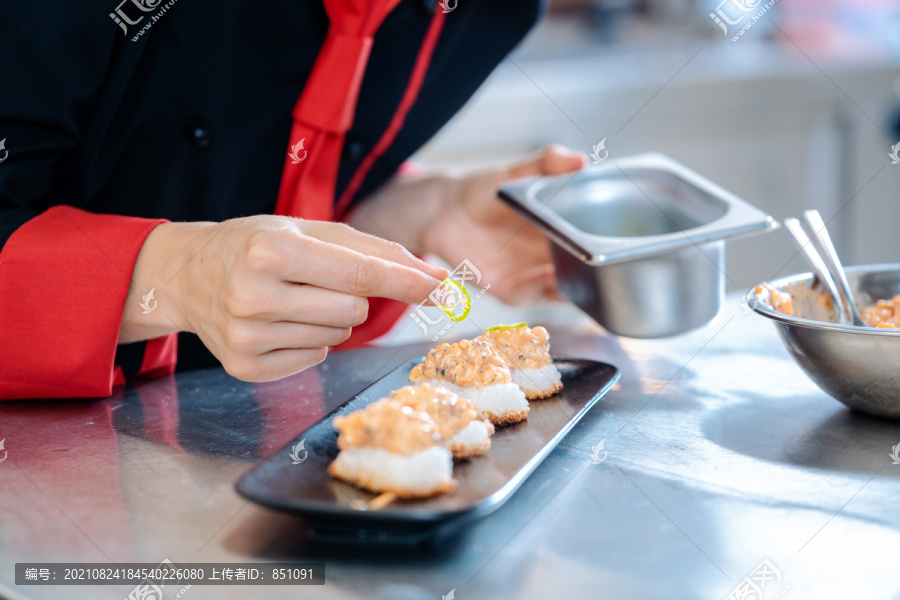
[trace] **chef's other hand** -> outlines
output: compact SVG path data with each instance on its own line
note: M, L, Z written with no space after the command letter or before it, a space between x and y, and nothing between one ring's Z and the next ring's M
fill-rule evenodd
M168 223L157 226L146 240L136 262L119 337L120 344L180 331L195 332L231 375L246 381L272 381L300 371L324 360L328 348L347 340L353 327L365 321L368 309L367 297L383 297L419 304L449 273L419 260L400 245L355 230L345 224L272 216L257 216L216 223ZM155 292L152 304L144 298L152 288Z
M587 159L584 154L559 146L549 146L513 163L486 168L456 178L454 188L446 214L426 232L425 243L453 267L467 257L481 272L485 282L491 284L490 293L509 305L526 305L545 300L560 300L561 296L558 290L549 242L541 231L497 197L497 191L504 182L524 177L554 175L577 171L585 166ZM453 236L446 235L447 230L453 230ZM475 255L471 248L479 248Z
M514 162L465 173L438 173L398 176L362 203L349 221L357 228L398 241L414 252L437 254L453 268L467 258L482 274L481 286L491 284L490 293L508 304L521 305L560 299L548 240L538 229L497 197L498 188L508 180L530 176L553 175L576 171L585 166L587 159L584 154L558 146L550 146Z

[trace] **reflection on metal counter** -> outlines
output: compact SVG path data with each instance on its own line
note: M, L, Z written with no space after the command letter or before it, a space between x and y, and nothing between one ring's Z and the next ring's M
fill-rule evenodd
M453 529L423 545L406 548L360 530L352 543L339 546L316 543L303 519L258 507L237 494L233 486L254 464L395 366L426 352L428 345L336 353L314 370L268 385L240 384L220 370L186 373L121 389L110 399L0 403L0 435L9 457L0 466L0 597L42 600L59 599L62 588L33 586L24 591L14 588L14 562L277 562L325 562L326 584L303 594L323 599L440 598L453 589L458 600L504 597L531 600L553 597L613 597L618 599L725 598L748 578L772 598L790 586L784 598L841 597L893 600L900 594L894 554L881 550L900 546L900 516L894 508L900 469L889 456L900 441L898 423L853 412L828 397L803 375L779 342L775 331L729 296L719 322L680 337L650 342L604 336L599 330L554 328L554 352L608 362L622 369L622 381L593 407L502 508L481 521ZM246 590L237 586L193 586L183 598L246 599ZM134 586L80 586L67 597L122 600ZM297 591L287 585L253 589L270 600L296 598ZM752 579L766 559L782 578Z

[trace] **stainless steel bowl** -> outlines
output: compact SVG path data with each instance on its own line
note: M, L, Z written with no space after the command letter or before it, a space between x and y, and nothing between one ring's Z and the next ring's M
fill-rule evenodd
M710 322L720 310L725 290L725 239L769 231L778 227L774 219L704 178L661 154L645 154L586 169L577 174L520 180L501 187L500 196L543 230L551 238L558 283L563 294L613 334L636 338L662 338L686 332Z
M826 393L851 408L877 416L900 418L900 366L896 358L900 353L900 331L837 324L831 303L821 301L823 294L812 275L807 273L783 278L769 282L775 289L791 293L794 298L795 316L785 315L773 309L752 289L745 297L745 302L757 313L773 321L787 350L805 373ZM847 268L848 279L858 304L870 304L879 299L888 299L900 293L900 264L883 264Z

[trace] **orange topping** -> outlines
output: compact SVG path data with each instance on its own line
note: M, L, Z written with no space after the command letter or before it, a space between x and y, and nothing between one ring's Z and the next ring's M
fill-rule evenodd
M339 449L367 447L377 447L396 454L411 455L425 450L437 444L438 438L435 423L427 413L417 411L410 407L389 399L382 399L368 406L364 409L344 416L334 418L334 427L339 431L338 444Z
M476 340L462 340L454 344L442 344L429 352L422 364L415 366L409 377L409 381L415 381L421 378L447 381L465 387L475 387L480 388L493 384L511 383L511 379L508 367L501 357L497 354L488 342Z
M434 420L439 436L446 440L451 438L456 434L466 428L478 415L471 402L442 387L438 387L427 384L422 384L417 386L406 386L391 393L389 399L409 407L418 412L423 412L427 414Z
M489 330L477 339L488 341L511 368L523 369L528 368L539 368L552 364L549 348L549 335L546 329L540 326L532 328L523 326L513 328Z

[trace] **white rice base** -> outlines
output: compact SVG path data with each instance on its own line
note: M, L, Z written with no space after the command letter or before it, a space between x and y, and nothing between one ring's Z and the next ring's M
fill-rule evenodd
M526 394L533 393L541 393L553 389L561 380L561 375L556 366L552 363L540 368L510 369L512 382L522 389Z
M483 420L474 420L465 428L449 439L445 444L448 449L456 455L468 456L486 451L490 446L490 438L494 430L492 425Z
M482 419L488 419L487 413L492 413L501 417L508 414L529 410L529 405L522 390L514 383L492 384L482 388L472 387L464 387L442 380L427 380L423 378L418 381L441 386L458 395L471 401Z
M384 449L375 447L364 447L348 448L340 451L332 466L336 473L342 478L377 492L390 491L399 492L405 495L427 495L444 490L452 485L452 474L453 462L451 453L443 447L436 446L408 456L392 453Z
M487 423L482 420L474 420L465 428L453 436L448 442L449 445L460 445L468 447L477 447L484 443L490 436Z

